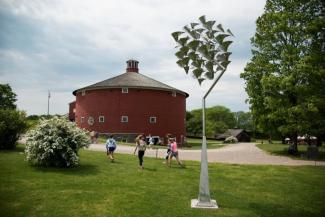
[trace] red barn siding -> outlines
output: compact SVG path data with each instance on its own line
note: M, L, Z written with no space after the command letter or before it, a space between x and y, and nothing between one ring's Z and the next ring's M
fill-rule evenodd
M186 132L185 126L186 104L186 96L177 93L176 97L173 97L171 92L158 90L134 89L129 88L127 93L122 93L120 88L111 89L87 90L85 95L83 97L80 92L76 94L76 122L79 127L97 131L103 133L144 133L164 137L168 132L176 136L179 142L181 135L185 136ZM91 116L96 120L92 126L87 123L87 121L89 116ZM157 123L149 123L149 116L153 116L157 117ZM121 116L128 116L128 123L121 123ZM105 116L105 123L99 123L99 116ZM81 123L81 117L84 117L84 123Z

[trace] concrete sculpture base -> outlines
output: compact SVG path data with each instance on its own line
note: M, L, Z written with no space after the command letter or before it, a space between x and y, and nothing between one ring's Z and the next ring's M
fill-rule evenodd
M211 200L210 203L199 203L198 199L192 199L191 202L191 208L204 208L217 209L219 208L217 204L216 200Z

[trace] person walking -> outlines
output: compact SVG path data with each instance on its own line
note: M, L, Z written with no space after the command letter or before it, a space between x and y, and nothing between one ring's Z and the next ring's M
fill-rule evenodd
M150 135L152 134L149 134L148 139L149 144L149 148L152 148L154 144L154 138Z
M174 158L175 156L176 160L180 166L183 166L180 160L179 161L178 151L177 144L174 138L170 138L171 147L171 151L168 158L168 164L170 168L171 166L171 160L173 156Z
M143 159L145 152L147 144L146 143L145 138L146 140L145 135L140 135L136 138L135 142L136 140L136 146L134 152L134 156L137 150L138 150L139 165L139 169L142 170L144 169L143 164Z
M95 144L99 143L98 142L99 134L100 133L96 131L95 134Z
M90 134L91 142L94 143L95 141L95 131L91 131Z
M114 138L114 135L112 135L107 139L106 143L107 155L112 163L113 161L114 163L114 152L116 148L116 142Z
M168 160L171 153L171 140L172 139L168 138L167 151L165 159L165 162L162 163L166 163L166 166L168 164Z

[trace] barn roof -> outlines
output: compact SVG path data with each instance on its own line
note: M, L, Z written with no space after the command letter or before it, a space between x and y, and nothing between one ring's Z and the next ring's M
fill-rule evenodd
M225 133L217 135L216 138L219 139L224 139L230 136L232 136L236 137L241 133L246 130L242 129L228 129Z
M129 88L146 89L160 90L169 91L175 91L178 93L185 95L188 98L189 94L183 91L177 89L158 81L139 73L131 72L127 72L121 75L108 79L99 82L73 91L74 96L78 92L84 90L102 89L115 88L120 88L125 87Z

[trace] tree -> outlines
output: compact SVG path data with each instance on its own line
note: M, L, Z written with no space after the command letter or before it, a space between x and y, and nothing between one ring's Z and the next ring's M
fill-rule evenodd
M211 122L213 123L213 135L223 133L228 129L234 128L236 123L235 117L233 113L231 112L229 108L222 106L216 106L209 108L207 111L207 119Z
M27 127L26 122L25 120L26 116L25 112L18 111L14 109L0 109L0 149L13 149L16 147L16 143L21 133L25 132L25 131Z
M9 85L10 84L0 84L0 109L15 109L16 107L15 102L17 101L16 96L16 94L14 93Z
M243 129L251 131L254 130L253 118L250 112L248 112L238 111L233 113L235 117L236 121L236 128Z
M233 35L229 29L225 31L221 24L215 25L216 21L207 21L204 15L199 18L200 23L192 23L183 27L184 31L180 31L172 33L173 37L178 44L177 48L179 48L178 52L175 54L178 58L177 64L184 69L187 74L190 70L193 76L197 79L200 85L205 79L215 79L214 82L202 99L202 140L201 161L200 184L200 190L198 200L193 200L193 201L197 207L212 207L216 208L217 206L216 202L210 199L207 158L205 128L205 100L208 95L226 70L227 67L230 62L229 60L230 52L228 52L228 47L233 42L225 39L226 38ZM215 78L216 75L219 71L219 75Z
M25 120L26 116L25 112L17 111L15 103L16 101L16 94L12 90L9 84L0 84L0 149L11 149L15 148L17 140L18 140L21 133L25 132L27 126Z
M187 113L191 114L189 116L189 117L186 122L186 130L187 134L195 136L201 136L202 134L202 113L201 109L195 109L197 110L193 110Z
M279 132L284 136L290 136L294 142L293 149L294 154L298 152L297 143L297 136L300 134L306 134L310 135L315 133L319 135L324 132L324 112L325 106L324 82L325 77L324 70L324 3L319 0L267 0L264 13L256 22L257 26L255 36L251 39L253 56L240 76L245 79L246 87L246 91L249 97L248 102L250 103L252 114L259 128L270 135Z
M213 106L215 107L207 108L206 111L206 135L209 137L213 137L217 134L224 133L227 129L236 127L235 126L235 117L233 113L227 108L223 106ZM188 111L190 118L188 118L186 123L187 131L188 134L196 136L201 136L202 134L202 126L201 128L202 122L202 110L200 109L196 109L189 112Z

